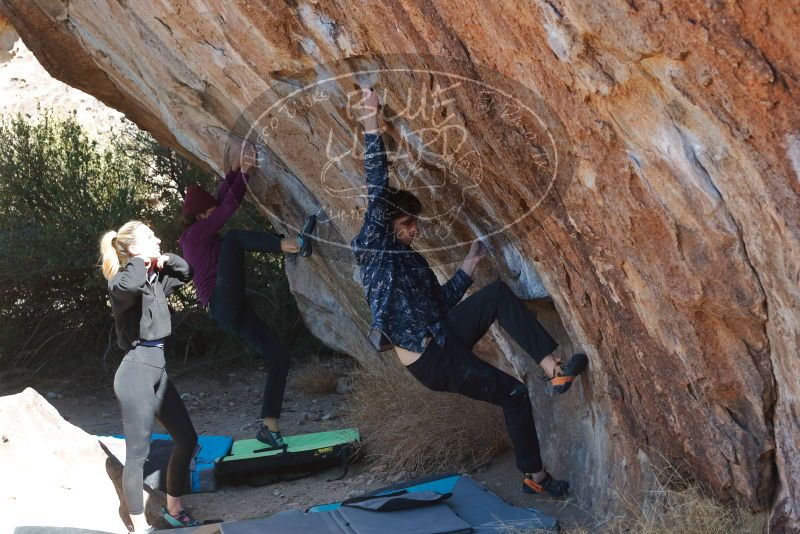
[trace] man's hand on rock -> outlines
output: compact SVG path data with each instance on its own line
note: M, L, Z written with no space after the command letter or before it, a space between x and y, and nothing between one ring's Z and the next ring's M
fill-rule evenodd
M374 134L378 132L378 116L379 102L377 94L372 87L366 88L361 87L362 94L362 98L359 103L359 107L362 113L358 120L363 124L366 133Z
M480 239L476 239L472 244L461 268L471 277L477 265L487 254L487 250L483 243Z

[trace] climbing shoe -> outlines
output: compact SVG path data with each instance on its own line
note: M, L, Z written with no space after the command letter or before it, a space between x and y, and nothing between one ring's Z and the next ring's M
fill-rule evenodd
M201 526L203 523L192 517L185 509L181 509L175 517L164 507L161 508L161 513L166 522L171 526L180 528L183 527L194 527Z
M555 377L545 379L550 381L550 386L553 393L558 394L563 394L569 389L572 383L577 376L584 372L588 365L588 357L582 353L575 353L566 364L560 364L560 371L556 371Z
M540 482L536 482L531 476L526 476L523 480L522 489L524 493L531 494L547 494L553 497L559 498L567 495L570 484L566 481L552 479L554 478L547 472L545 476Z
M300 249L297 254L302 257L309 257L312 253L312 244L311 235L314 230L316 223L316 215L309 215L306 220L300 232L297 236L297 240L300 246Z
M276 432L271 431L263 422L260 422L258 431L256 437L257 440L269 446L265 450L282 449L286 449L287 447L281 435L280 431Z

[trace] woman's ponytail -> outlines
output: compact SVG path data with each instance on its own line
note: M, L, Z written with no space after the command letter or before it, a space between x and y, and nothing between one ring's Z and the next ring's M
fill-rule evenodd
M102 263L101 268L103 275L107 280L111 278L119 271L120 261L114 246L117 234L117 231L109 231L102 237L100 245Z
M122 264L127 261L130 257L128 250L130 246L135 240L135 232L138 226L144 224L139 221L129 221L122 226L117 232L113 231L109 231L103 235L100 245L101 259L101 269L104 277L109 280L119 271Z

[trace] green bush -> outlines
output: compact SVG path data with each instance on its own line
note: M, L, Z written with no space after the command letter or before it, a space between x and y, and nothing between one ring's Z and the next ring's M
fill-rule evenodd
M83 373L93 369L112 374L122 354L116 346L105 281L100 273L98 243L102 234L133 218L147 221L162 240L162 250L179 252L176 241L180 233L180 207L187 184L200 183L213 192L217 178L194 166L128 122L121 123L101 142L92 139L72 115L63 118L45 110L36 120L19 115L0 117L0 324L0 379L4 384L21 383L43 369L48 376L68 369ZM261 318L292 348L302 353L326 351L304 328L283 272L283 255L255 255L248 263L248 285L265 298L259 304ZM229 359L243 353L243 346L234 336L222 335L196 301L190 284L173 298L173 335L168 357L179 357L181 362ZM228 226L270 230L269 224L246 202Z

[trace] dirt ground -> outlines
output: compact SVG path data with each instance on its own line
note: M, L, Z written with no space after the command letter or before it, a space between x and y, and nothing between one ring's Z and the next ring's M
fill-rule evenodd
M364 460L349 468L347 475L341 480L331 481L342 474L342 467L333 467L299 480L277 482L258 487L223 485L214 493L191 494L184 497L185 504L198 518L230 521L268 516L279 511L295 508L305 509L313 505L337 501L408 478L405 473L379 474ZM204 368L180 375L173 382L183 397L198 434L227 435L237 439L249 439L255 437L264 380L264 370L253 364L243 364L222 369ZM49 379L37 381L33 386L55 406L64 418L89 433L97 435L123 434L118 405L111 388L111 381L90 393L83 387L76 387L76 380ZM590 528L596 522L571 499L561 501L523 494L520 489L521 479L514 465L513 453L508 452L469 475L507 501L518 506L538 509L561 520L563 526L582 526ZM343 416L347 411L347 394L307 394L298 390L293 376L290 372L281 424L283 434L288 435L333 430L346 426ZM340 372L335 362L318 363L332 372Z

